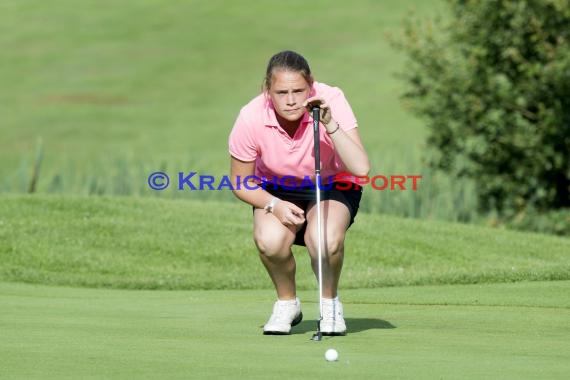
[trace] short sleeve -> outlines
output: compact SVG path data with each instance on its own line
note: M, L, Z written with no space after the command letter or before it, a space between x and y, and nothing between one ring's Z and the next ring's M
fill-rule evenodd
M353 129L357 127L357 121L352 109L343 92L339 88L335 88L334 92L329 100L330 106L332 113L333 118L344 131L348 130Z
M250 162L255 160L258 156L258 151L257 146L252 129L253 127L252 123L247 121L242 108L235 122L229 137L229 153L234 157L245 162Z

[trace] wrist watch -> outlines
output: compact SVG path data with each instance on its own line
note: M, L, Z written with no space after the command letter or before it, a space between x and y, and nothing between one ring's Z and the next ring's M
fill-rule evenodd
M265 205L264 210L268 213L273 213L274 207L277 203L279 200L279 199L275 197L271 197L273 198Z

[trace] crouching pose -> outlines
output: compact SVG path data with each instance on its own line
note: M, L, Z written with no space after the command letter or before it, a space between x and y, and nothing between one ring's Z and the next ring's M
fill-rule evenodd
M284 51L273 55L268 64L262 92L241 109L229 138L232 185L236 196L253 207L253 237L262 261L276 289L277 297L272 313L263 330L265 334L288 334L302 319L301 304L296 294L296 263L291 249L294 244L307 247L314 273L318 273L318 246L313 125L309 109L316 105L320 106L320 126L321 190L322 230L322 285L323 307L320 328L323 335L345 335L347 330L343 314L343 308L338 296L339 281L343 264L345 235L357 213L362 192L354 177L368 175L369 161L359 135L356 118L341 89L314 80L307 62L301 55L291 51ZM342 183L334 182L338 173L345 173ZM307 179L312 180L312 186L307 186Z

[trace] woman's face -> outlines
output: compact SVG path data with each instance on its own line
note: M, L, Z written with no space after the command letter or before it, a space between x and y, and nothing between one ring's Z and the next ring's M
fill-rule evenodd
M303 106L303 102L309 97L311 86L300 73L291 71L278 70L273 73L271 80L271 86L268 91L271 100L277 114L288 121L296 121L303 117L305 110Z

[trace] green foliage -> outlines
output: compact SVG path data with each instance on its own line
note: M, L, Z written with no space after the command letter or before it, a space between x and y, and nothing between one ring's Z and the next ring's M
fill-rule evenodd
M541 213L531 210L519 214L507 222L507 226L519 230L554 234L566 236L570 236L570 210L562 209Z
M511 216L530 207L539 211L570 207L570 15L570 4L568 0L487 1L449 0L450 17L422 22L412 16L406 23L404 37L395 44L408 54L409 63L402 75L407 85L404 97L408 99L413 111L427 120L429 131L428 143L435 153L429 159L433 166L459 177L476 179L480 207L485 210L496 209L501 216Z

